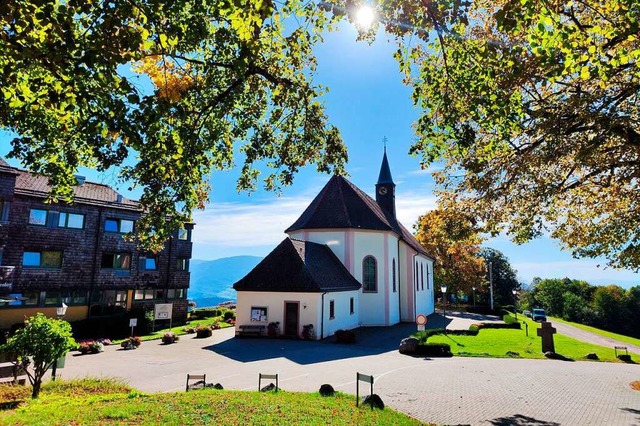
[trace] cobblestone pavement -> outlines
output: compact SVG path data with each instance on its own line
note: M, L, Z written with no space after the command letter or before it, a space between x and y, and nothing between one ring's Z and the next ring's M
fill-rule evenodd
M493 359L473 358L425 359L401 355L396 351L399 339L415 329L415 325L404 324L375 332L369 330L361 335L357 345L339 345L329 341L311 342L263 339L233 339L233 329L218 330L208 339L195 339L191 335L183 336L177 344L163 345L156 341L144 342L138 350L125 351L113 346L96 355L68 355L65 368L57 371L59 376L66 379L87 376L121 377L135 388L149 392L183 391L187 373L206 373L208 382L222 384L225 389L255 390L258 386L258 373L279 374L281 388L292 391L317 391L322 383L328 383L338 390L355 394L355 372L374 375L376 391L387 405L421 420L440 424L505 425L640 425L640 392L631 390L629 382L640 379L640 366L627 364L572 362L549 360Z

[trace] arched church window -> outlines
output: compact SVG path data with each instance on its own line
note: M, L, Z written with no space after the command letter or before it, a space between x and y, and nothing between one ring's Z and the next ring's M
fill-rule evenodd
M424 275L423 264L420 264L421 278L421 290L424 290Z
M366 256L363 260L363 292L377 292L377 267L375 258L372 256Z
M393 292L396 292L396 262L394 257L392 260L392 286Z

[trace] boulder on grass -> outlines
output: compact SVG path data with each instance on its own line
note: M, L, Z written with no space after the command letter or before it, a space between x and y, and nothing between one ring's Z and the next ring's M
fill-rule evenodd
M363 401L364 406L365 405L369 405L373 408L377 408L383 410L384 408L384 404L380 396L376 394L372 394L370 395L365 397Z
M272 383L269 384L260 389L261 392L267 392L274 391L276 388L276 386Z
M419 343L418 339L411 337L407 338L404 338L400 343L399 348L399 352L402 354L415 354Z
M320 395L324 397L333 396L334 396L335 392L334 388L329 384L322 384L319 390Z

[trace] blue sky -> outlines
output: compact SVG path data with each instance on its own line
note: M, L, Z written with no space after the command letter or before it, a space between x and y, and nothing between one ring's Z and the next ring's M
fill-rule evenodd
M387 152L396 188L397 209L400 220L410 229L420 215L435 207L432 179L427 171L420 170L419 159L409 155L408 151L415 137L411 126L419 113L412 105L410 88L402 84L402 77L392 56L397 47L381 33L372 45L356 41L356 30L344 23L338 31L326 35L324 44L317 46L318 69L316 82L331 89L323 99L330 121L339 128L349 151L348 178L366 192L373 196L383 151L383 137L387 138ZM239 255L266 256L285 236L283 230L293 223L330 177L318 174L313 167L308 167L297 175L292 186L284 188L280 196L261 190L251 194L235 192L235 181L239 175L239 169L213 173L211 203L206 210L194 213L196 225L193 237L193 259L211 259ZM513 245L504 236L488 240L484 245L500 250L508 257L523 282L529 283L533 277L583 279L593 284L617 283L625 287L640 284L639 275L628 271L598 268L606 262L601 259L573 259L569 253L561 251L556 242L545 237L521 246ZM117 186L112 173L100 174L87 170L82 170L90 180ZM0 132L0 155L5 156L9 150L10 134ZM140 193L127 191L127 185L120 185L118 192L135 199ZM13 166L20 166L14 161L8 160Z

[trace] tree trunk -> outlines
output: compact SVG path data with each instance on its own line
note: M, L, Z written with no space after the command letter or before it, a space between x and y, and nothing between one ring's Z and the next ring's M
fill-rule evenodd
M37 378L34 380L32 394L32 399L37 399L39 395L41 386L42 378L38 379Z

